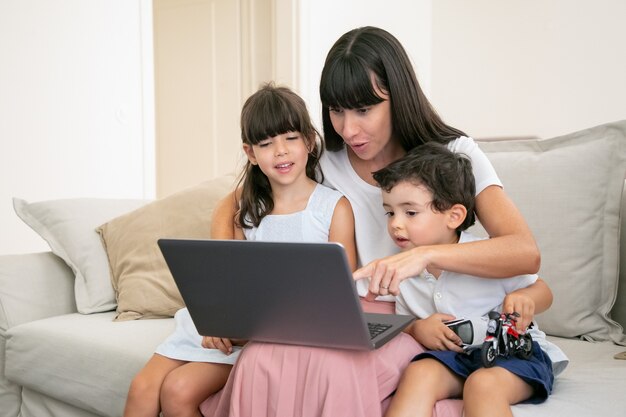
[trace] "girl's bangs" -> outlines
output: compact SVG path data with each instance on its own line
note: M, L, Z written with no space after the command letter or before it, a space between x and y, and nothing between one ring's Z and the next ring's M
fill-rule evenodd
M347 109L355 109L370 106L385 101L375 92L372 80L371 71L354 56L347 56L335 61L323 75L320 84L320 97L324 107L337 107Z
M248 120L247 127L247 131L243 133L251 144L257 144L265 139L289 132L300 132L304 134L309 133L303 130L304 123L294 107L282 101L269 100L264 103L259 103L258 107L253 113L256 117L252 117Z

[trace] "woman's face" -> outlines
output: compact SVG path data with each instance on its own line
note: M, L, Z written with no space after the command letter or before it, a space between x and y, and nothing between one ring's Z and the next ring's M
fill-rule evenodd
M391 144L392 128L391 108L388 94L386 94L376 87L376 83L374 83L374 87L377 94L385 100L377 104L362 108L354 109L346 109L338 107L330 107L329 110L330 119L334 129L342 138L346 144L360 159L369 160L376 158Z

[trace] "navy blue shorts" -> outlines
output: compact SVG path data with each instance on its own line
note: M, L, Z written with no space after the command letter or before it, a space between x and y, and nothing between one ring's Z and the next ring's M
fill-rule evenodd
M546 353L542 350L537 342L533 342L533 350L530 359L521 359L512 355L507 358L497 356L494 366L499 366L509 371L522 379L532 387L534 392L532 396L524 403L540 403L546 400L548 396L552 391L554 379L552 367L552 363ZM413 361L425 358L432 358L436 359L446 366L454 373L465 379L473 372L483 367L481 356L481 349L475 349L468 353L458 353L451 351L428 351L420 354L414 357Z

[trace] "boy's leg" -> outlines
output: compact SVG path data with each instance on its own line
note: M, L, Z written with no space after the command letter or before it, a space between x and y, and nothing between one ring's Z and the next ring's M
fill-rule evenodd
M437 360L432 358L425 358L411 363L405 371L401 379L396 392L385 415L387 417L399 417L403 416L418 417L431 417L435 403L439 400L460 396L463 388L463 379L450 371L447 367Z
M484 417L495 416L500 417L513 416L510 406L528 399L533 395L533 388L522 379L506 369L497 366L492 368L481 368L472 373L467 379L463 390L464 412L464 417Z
M181 417L185 416L202 417L198 407L205 399L222 388L226 382L233 365L215 363L197 362L189 362L169 373L163 383L160 399L163 417Z
M160 410L160 406L159 397L162 384L168 373L187 362L171 359L154 353L151 358L137 374L133 379L130 386L124 412L124 417L158 417Z

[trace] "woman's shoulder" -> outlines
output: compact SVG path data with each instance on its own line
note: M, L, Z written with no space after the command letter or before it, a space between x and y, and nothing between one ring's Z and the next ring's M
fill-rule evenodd
M473 138L466 136L461 136L453 140L448 143L447 146L450 150L456 153L470 153L479 147Z

